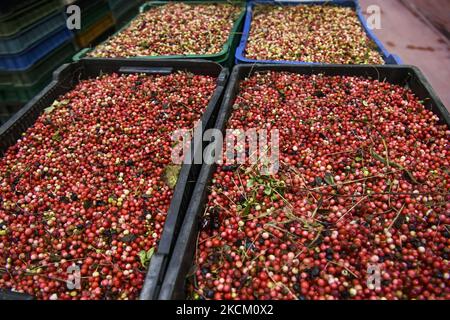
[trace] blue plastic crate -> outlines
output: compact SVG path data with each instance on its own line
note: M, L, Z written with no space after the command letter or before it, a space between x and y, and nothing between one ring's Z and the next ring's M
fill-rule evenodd
M28 68L45 56L64 43L73 38L73 33L64 26L56 31L48 35L46 38L19 54L13 55L0 55L0 70L5 70L14 71L23 70Z
M72 59L72 56L78 51L73 41L68 41L57 48L27 69L18 71L0 71L0 88L6 86L24 86L32 84L45 75L50 73L57 69L61 65Z
M361 8L357 0L324 0L310 1L306 0L300 1L284 1L262 0L250 0L247 5L247 11L244 24L244 28L241 41L236 51L235 57L237 64L242 63L259 63L282 64L318 65L325 64L323 63L305 62L299 61L277 60L263 60L249 59L244 56L244 54L247 43L249 37L251 24L252 20L253 8L255 4L280 5L322 5L331 4L354 8L364 30L370 39L374 41L386 64L394 64L392 65L403 64L399 56L389 53L374 33L368 26L364 16L363 16Z
M62 28L66 23L65 15L61 12L57 12L36 23L18 33L13 36L8 37L0 38L0 55L7 55L20 53L41 40L46 37L47 34L50 34Z

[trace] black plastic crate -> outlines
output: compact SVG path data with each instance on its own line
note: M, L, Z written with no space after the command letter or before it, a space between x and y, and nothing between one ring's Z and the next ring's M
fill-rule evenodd
M197 60L158 60L148 61L136 59L112 59L106 60L89 58L73 63L61 66L54 74L54 80L39 94L8 120L0 129L0 156L2 156L9 147L15 144L24 132L33 125L41 113L48 107L61 95L73 89L80 80L96 77L101 74L116 73L129 73L168 74L177 71L186 71L196 74L212 76L217 78L217 86L201 119L202 125L202 132L214 126L228 76L228 70L213 62ZM184 163L181 170L167 216L162 234L159 242L158 249L152 258L141 295L141 299L153 299L163 278L169 257L173 249L176 238L193 192L196 180L201 168L201 164L194 164ZM195 141L195 145L191 144L190 152L191 156L203 150L201 141ZM17 299L17 293L1 292L0 299Z
M239 85L242 80L258 71L281 71L310 75L319 73L328 76L361 76L369 78L383 80L390 83L408 87L412 90L419 99L424 101L425 108L430 110L439 117L441 124L446 124L450 129L450 115L445 107L419 69L413 66L402 66L386 65L382 66L368 65L330 65L314 66L253 64L255 65L238 65L233 68L217 120L215 127L224 133L227 122L231 114L234 101L238 93ZM204 210L207 198L209 185L217 165L203 165L188 209L176 242L158 298L162 300L181 299L186 298L185 285L186 279L192 267L196 246L196 240L199 230L199 220Z

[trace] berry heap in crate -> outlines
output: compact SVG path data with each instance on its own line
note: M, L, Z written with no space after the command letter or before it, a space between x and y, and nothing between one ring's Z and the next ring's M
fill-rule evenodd
M241 11L241 7L228 4L197 4L193 5L181 3L173 3L155 7L140 15L126 28L99 46L87 55L94 57L110 58L115 57L151 56L174 55L198 55L217 54L221 52L228 38L234 23Z
M249 59L266 60L283 60L322 63L353 64L384 64L382 56L378 50L375 42L368 37L363 28L356 12L353 8L328 5L308 5L286 6L255 5L248 42L245 51L245 57Z
M283 72L259 73L242 81L228 124L229 129L278 129L280 133L280 168L277 174L263 176L256 165L219 165L214 173L200 232L195 259L196 268L187 288L192 299L449 299L450 213L449 194L450 182L448 141L450 133L446 125L439 125L437 116L425 108L409 89L375 80L347 76L301 75Z
M8 150L0 162L0 288L26 293L41 299L130 299L137 298L144 281L149 261L159 241L180 168L172 164L171 157L172 148L171 133L180 128L192 129L199 119L216 86L215 78L179 72L169 75L107 75L83 81L73 90L63 96L45 111L17 143ZM74 264L81 267L81 289L69 290L66 284L68 268Z

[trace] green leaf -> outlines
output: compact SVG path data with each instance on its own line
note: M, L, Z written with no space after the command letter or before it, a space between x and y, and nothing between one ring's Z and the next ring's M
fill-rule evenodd
M59 131L60 130L56 131L52 137L52 140L59 142L63 141L62 140L62 138Z
M154 253L155 249L153 246L152 248L151 248L147 251L146 256L147 260L150 261Z
M145 268L147 268L150 261L154 253L155 248L153 247L147 251L143 250L138 253L139 258L142 266Z
M250 188L254 186L254 180L253 179L249 179L247 182L247 187Z
M44 108L44 113L49 114L55 109L55 106L53 105L49 107L45 109Z
M247 205L242 213L243 216L247 216L250 212L251 208L251 204L247 204Z
M140 259L141 265L144 267L146 267L146 260L147 262L146 255L146 251L143 250L139 252L138 255Z
M169 165L165 168L164 173L164 180L167 185L172 189L174 189L177 183L178 177L181 170L181 166L179 165Z
M368 169L367 168L363 168L362 171L365 177L369 176L370 173Z
M364 106L368 107L369 105L367 101L363 100L362 102Z
M155 248L151 248L147 251L143 250L138 253L139 259L140 260L143 267L146 268L147 268L149 263L152 258L154 253L155 253Z
M264 190L264 193L268 196L270 196L272 194L272 190L270 186L266 186Z
M60 101L55 100L51 106L45 109L44 108L44 112L47 114L50 114L56 108L62 105L66 105L70 103L70 100L66 100L68 99Z
M335 185L335 182L333 177L330 173L326 173L324 179L325 181L328 185L333 186Z

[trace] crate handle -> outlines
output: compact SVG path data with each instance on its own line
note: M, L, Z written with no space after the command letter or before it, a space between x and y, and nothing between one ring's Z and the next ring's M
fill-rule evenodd
M120 73L136 73L155 74L170 74L174 71L172 67L121 67L119 70Z

